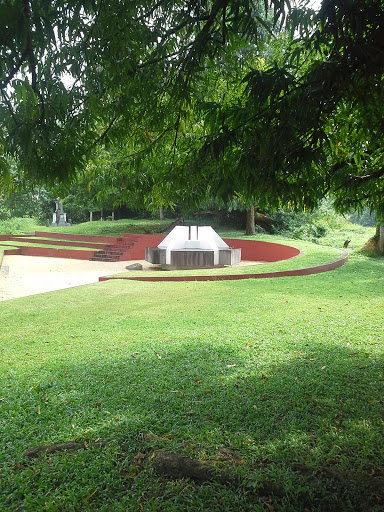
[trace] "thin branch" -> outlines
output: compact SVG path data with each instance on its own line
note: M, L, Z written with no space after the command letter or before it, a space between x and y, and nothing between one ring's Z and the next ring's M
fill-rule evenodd
M154 58L151 60L144 62L136 67L135 70L142 69L153 64L155 64L168 59L188 50L193 44L194 43L190 43L184 48L174 52L160 57Z
M371 174L360 176L351 176L350 175L349 180L353 180L355 184L359 185L368 181L379 178L383 176L384 176L384 167L381 168L381 169Z
M6 104L16 125L18 125L19 124L11 104L4 91L2 90L1 89L1 94Z
M175 133L174 140L172 146L172 153L171 166L169 167L173 168L174 164L175 157L176 153L177 145L178 132L180 124L181 114L181 108L179 108L178 116L175 125Z
M145 148L139 151L133 152L124 158L125 161L135 158L148 152L165 136L165 134L174 129L174 126L170 126L166 128L165 128L161 134L155 139Z
M226 23L226 10L228 3L227 1L226 4L223 8L222 19L222 44L225 44L226 42L226 34L227 30Z
M358 187L362 184L366 182L380 178L384 175L384 167L371 174L361 176L355 175L349 175L343 182L339 187L335 188L334 193L352 184ZM346 163L336 164L335 165L332 170L333 173L345 167Z
M86 37L82 43L82 46L85 52L86 55L87 53L88 43L90 40L98 22L101 12L103 4L103 0L100 0L99 7L95 17L94 22L91 28ZM77 83L80 81L81 77L77 77L75 81L71 84L70 91L71 92L73 91Z
M228 0L216 0L213 6L210 14L202 30L198 34L194 42L193 46L197 46L197 44L201 41L203 47L208 42L209 38L209 32L217 16L221 9L226 9ZM186 59L186 63L191 60L192 56L191 50ZM198 60L200 60L200 55L198 55Z
M4 81L0 82L0 90L3 91L8 85L19 71L27 55L27 49L25 49L23 53L14 67L10 72L6 79Z
M189 24L192 23L204 21L208 21L210 17L210 16L205 15L207 16L205 16L190 18L172 28L172 29L167 30L162 37L162 41L168 37L177 33L183 28Z
M149 11L145 13L141 16L135 19L136 22L140 22L149 17L163 4L165 0L159 0Z
M35 93L37 90L37 82L36 65L36 61L33 47L31 31L30 22L30 6L28 0L23 0L23 13L25 18L27 22L27 29L26 50L26 54L28 57L29 66L32 78L32 88Z
M104 139L109 131L110 130L117 119L118 116L114 116L111 120L107 127L101 135L94 141L93 146L95 146Z
M83 42L83 47L85 47L86 48L89 41L92 36L99 19L103 3L103 0L100 0L99 7L95 17L94 22L92 25L91 29L88 33L86 37Z

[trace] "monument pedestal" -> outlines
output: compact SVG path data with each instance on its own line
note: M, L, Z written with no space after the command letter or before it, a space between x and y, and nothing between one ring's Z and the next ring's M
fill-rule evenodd
M67 222L67 214L64 212L62 203L60 202L60 198L57 198L56 203L56 210L53 214L53 220L51 225L52 227L56 227L71 226L71 223Z
M146 247L145 260L153 264L160 264L164 270L174 270L214 268L218 268L229 265L230 266L238 264L241 260L241 249L235 249L228 246L209 226L199 227L194 226L190 227L177 226L157 247Z

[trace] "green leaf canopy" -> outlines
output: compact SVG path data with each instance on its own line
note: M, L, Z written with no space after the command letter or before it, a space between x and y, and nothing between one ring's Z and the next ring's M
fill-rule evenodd
M178 197L201 198L207 191L225 198L234 194L258 198L259 205L278 206L289 201L300 206L312 206L325 194L333 194L337 207L341 210L366 204L379 212L383 211L384 169L382 152L383 124L382 72L384 61L383 29L384 25L383 0L324 0L319 12L291 7L288 1L221 0L87 1L4 0L0 6L0 174L6 184L9 156L19 163L19 179L45 183L70 182L82 170L96 145L124 145L130 169L150 169L154 186L152 193L163 201L171 201ZM152 164L156 152L156 162L163 162L161 170Z

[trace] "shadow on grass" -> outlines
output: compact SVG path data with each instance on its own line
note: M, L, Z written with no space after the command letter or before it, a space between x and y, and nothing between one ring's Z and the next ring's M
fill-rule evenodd
M383 495L383 341L382 312L384 288L383 261L355 258L340 269L317 276L223 283L149 285L113 283L60 292L2 305L4 374L0 393L1 469L1 510L155 510L264 511L265 501L279 511L330 511L381 510ZM240 452L245 464L227 463L240 480L240 484L224 486L217 482L198 485L183 480L173 481L154 475L151 457L154 448L165 448L197 459L216 458L220 445ZM24 450L34 445L73 440L86 444L88 449L29 460L22 456ZM260 487L267 481L277 482L284 490L283 497L260 497ZM157 436L152 440L142 435L150 430ZM57 311L58 304L65 305L65 312Z
M243 350L234 350L229 342L218 346L199 338L192 343L170 340L153 348L134 352L131 344L122 351L112 349L79 364L52 360L46 364L38 384L32 385L11 372L1 409L3 446L3 471L5 508L35 510L43 506L51 510L82 510L83 506L96 510L120 510L138 503L148 510L202 510L201 503L209 510L233 510L234 504L242 510L264 510L257 491L265 479L279 482L286 495L282 498L271 498L270 504L279 502L280 510L361 510L379 510L382 494L369 484L377 475L382 476L384 455L383 430L383 357L375 357L364 348L353 351L343 344L331 347L319 344L307 344L305 350L281 354L276 339L276 360L263 361L262 347L254 343L246 343ZM215 458L219 446L226 446L241 453L245 463L232 469L242 481L242 485L226 488L216 483L199 486L185 483L171 483L154 475L150 463L146 466L135 457L139 452L147 459L154 448L165 448L195 458ZM88 449L74 454L60 453L30 462L21 457L23 450L33 445L75 439L85 442ZM322 474L320 469L331 465L338 478ZM305 475L295 470L295 463L309 468ZM153 442L142 436L149 430L157 436ZM96 489L95 495L84 501Z

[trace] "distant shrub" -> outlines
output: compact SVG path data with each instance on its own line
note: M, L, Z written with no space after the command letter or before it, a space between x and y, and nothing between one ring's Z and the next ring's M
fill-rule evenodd
M325 227L321 225L309 224L305 224L299 228L295 229L292 234L294 238L313 241L318 242L318 239L326 235L327 231Z
M0 197L0 221L6 220L10 218L11 216L10 210L9 209L3 202Z
M272 231L274 234L278 234L294 238L317 242L319 238L325 236L328 230L327 224L324 220L323 216L319 210L312 212L298 212L291 210L278 210L271 214L272 224Z
M356 212L352 213L349 217L349 221L353 223L363 225L361 226L371 227L376 225L376 217L374 213L371 213L369 209L366 209L361 213Z
M0 221L0 234L19 234L24 232L28 232L35 231L38 227L38 223L35 219L29 218L25 218L16 217Z

